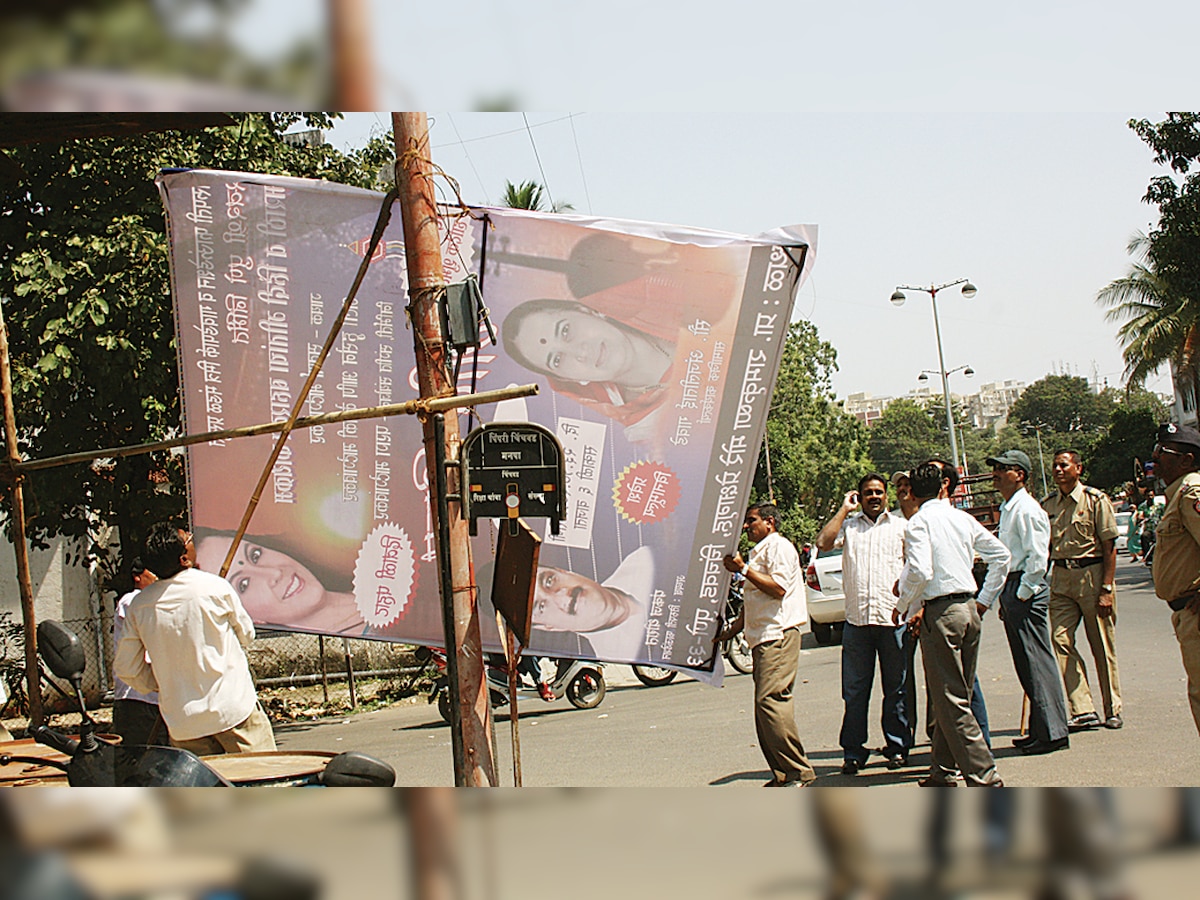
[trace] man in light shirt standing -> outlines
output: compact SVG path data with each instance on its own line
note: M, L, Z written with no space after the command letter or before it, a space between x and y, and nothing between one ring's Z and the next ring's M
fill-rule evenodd
M760 747L773 775L766 787L809 786L817 775L808 761L798 733L794 714L793 689L799 663L800 627L807 622L806 599L798 552L792 543L779 533L779 512L773 504L759 504L748 509L742 529L755 546L745 561L738 552L724 556L723 564L729 572L740 572L745 578L743 609L735 621L717 634L717 642L727 641L744 629L752 650L755 693L755 721Z
M922 786L949 786L954 784L953 771L959 769L967 785L1004 786L970 705L981 632L981 614L995 601L1007 576L1010 552L972 516L937 499L943 483L940 467L926 462L911 472L911 491L922 504L908 525L905 537L906 556L897 611L919 629L926 680L929 689L933 729L931 768ZM987 575L978 596L972 566L976 554L987 564Z
M128 746L152 745L168 740L167 730L159 711L157 693L142 693L135 690L118 677L114 675L113 732L121 736L123 745ZM125 621L129 606L137 595L156 580L155 574L144 566L139 556L131 562L131 575L134 589L120 597L114 612L113 636L114 646L119 646L123 636Z
M1017 674L1030 705L1028 736L1014 740L1014 746L1027 755L1050 753L1069 747L1068 725L1062 682L1050 637L1048 605L1049 587L1046 578L1049 557L1050 521L1041 506L1026 490L1027 477L1032 467L1028 455L1019 450L1010 450L986 460L992 467L993 484L1004 499L1000 509L999 538L1012 554L1009 573L1000 597L1000 610Z
M114 659L115 674L141 693L158 692L160 710L174 745L198 756L239 752L275 751L276 747L270 723L259 705L244 648L254 639L254 626L229 582L221 577L194 568L195 548L190 535L170 522L161 522L150 528L142 561L159 576L159 580L142 590L129 604L123 635Z
M870 752L864 747L868 734L868 715L877 658L883 690L881 722L888 768L899 769L905 764L912 741L912 720L906 704L907 672L906 627L892 621L897 598L891 592L903 565L903 541L907 520L887 509L887 477L870 473L860 480L857 491L848 492L840 509L818 534L815 544L821 552L841 546L845 608L841 670L844 712L839 741L843 750L842 774L855 775L866 763Z

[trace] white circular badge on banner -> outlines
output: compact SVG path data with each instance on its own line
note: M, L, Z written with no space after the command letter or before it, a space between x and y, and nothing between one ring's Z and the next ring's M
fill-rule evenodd
M354 578L354 592L356 603L367 624L373 627L384 627L395 621L404 611L412 600L415 587L415 557L411 541L405 531L395 523L386 523L375 528L367 537L360 548L356 562Z

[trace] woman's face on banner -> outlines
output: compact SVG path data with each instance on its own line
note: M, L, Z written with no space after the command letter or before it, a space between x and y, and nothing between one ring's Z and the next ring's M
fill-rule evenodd
M576 382L618 382L631 365L633 348L627 335L613 323L578 309L567 308L562 310L541 310L528 315L522 322L515 340L524 356L540 371L559 379Z
M240 543L226 578L238 594L247 612L255 620L283 624L299 622L316 610L326 600L326 590L317 578L305 567L288 555L262 546L244 538ZM232 542L232 537L212 536L203 539L197 546L197 561L200 570L218 573Z

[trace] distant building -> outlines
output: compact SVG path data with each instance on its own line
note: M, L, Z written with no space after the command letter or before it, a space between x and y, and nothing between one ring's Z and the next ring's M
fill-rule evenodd
M842 402L843 408L846 413L855 417L869 426L879 419L886 407L894 398L889 397L877 398L868 393L858 392L847 396Z
M1200 420L1198 422L1196 385L1194 380L1179 377L1173 364L1171 370L1172 382L1174 389L1174 400L1172 406L1172 420L1180 424L1190 425L1194 427L1200 427Z
M994 382L981 385L978 393L966 398L966 411L974 427L982 429L993 429L1005 423L1012 407L1025 389L1025 383L1013 380L1008 380L1001 382Z

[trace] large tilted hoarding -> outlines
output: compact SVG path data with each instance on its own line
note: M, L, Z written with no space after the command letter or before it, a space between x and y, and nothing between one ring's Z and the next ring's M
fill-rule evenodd
M756 238L634 222L489 209L447 210L442 225L444 273L448 283L476 275L500 341L462 359L458 383L462 392L538 382L539 395L460 414L461 432L483 422L528 420L548 427L562 442L566 472L566 516L556 537L542 520L531 521L543 538L530 649L547 654L662 663L706 673L713 669L713 638L729 579L719 559L736 545L796 289L811 263L815 228L787 227ZM362 262L384 195L322 182L232 172L189 170L164 173L158 181L168 213L186 428L190 434L286 419ZM414 417L391 417L298 430L289 437L228 575L256 623L278 629L433 644L443 642L421 425ZM408 322L403 238L397 211L375 252L356 301L303 408L306 414L396 403L417 396L413 331ZM218 570L276 439L273 435L197 445L187 451L192 518L202 568ZM497 526L481 522L472 557L486 603ZM482 619L488 641L497 638L489 604Z

